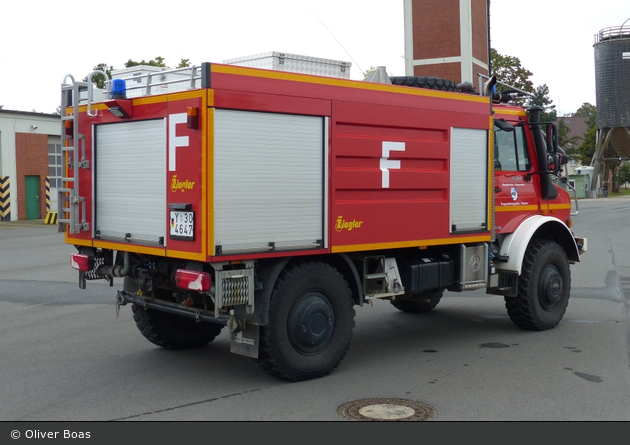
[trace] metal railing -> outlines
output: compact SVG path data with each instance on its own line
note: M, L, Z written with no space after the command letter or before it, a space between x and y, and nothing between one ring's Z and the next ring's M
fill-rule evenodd
M597 44L603 41L626 38L630 38L630 25L625 25L624 25L602 29L599 33L595 35L595 43Z
M189 84L189 88L182 88L182 90L189 89L194 89L201 86L202 73L201 66L195 66L152 72L132 77L124 78L127 84L126 89L128 93L136 91L144 91L137 95L129 94L129 96L150 96L152 93L152 89L159 87L163 87L176 84ZM168 77L174 76L181 76L178 78L167 80ZM139 85L132 85L131 82L139 82ZM164 80L155 81L155 78ZM199 86L197 83L199 80ZM160 91L162 94L164 91Z

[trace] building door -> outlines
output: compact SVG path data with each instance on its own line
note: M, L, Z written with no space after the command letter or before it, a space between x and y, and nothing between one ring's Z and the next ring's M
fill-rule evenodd
M39 195L40 191L39 186L39 176L25 176L25 190L26 212L26 220L39 219L40 217L40 199Z

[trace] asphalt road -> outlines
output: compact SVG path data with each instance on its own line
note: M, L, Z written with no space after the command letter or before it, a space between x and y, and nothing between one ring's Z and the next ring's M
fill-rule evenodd
M65 245L54 227L38 223L0 223L0 421L235 421L345 421L337 411L340 406L360 399L395 398L425 403L436 409L432 421L525 421L630 420L629 318L630 278L630 198L580 200L580 212L574 219L574 233L588 237L588 251L572 269L572 296L563 322L552 331L530 332L516 328L508 318L502 297L490 296L480 291L459 294L447 293L438 307L428 314L411 315L400 312L384 300L358 309L352 346L339 368L326 378L291 384L268 376L251 359L229 353L229 336L225 331L206 348L184 351L166 351L149 343L136 329L129 307L123 307L117 318L114 301L120 283L88 282L87 290L78 289L77 274L68 264L73 247Z

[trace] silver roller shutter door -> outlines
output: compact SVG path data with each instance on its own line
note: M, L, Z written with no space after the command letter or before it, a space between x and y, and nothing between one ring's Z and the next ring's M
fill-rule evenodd
M95 214L96 229L103 239L124 240L127 234L131 235L130 242L152 245L160 245L160 238L165 246L166 240L166 125L165 119L98 125L96 131L95 192L97 196Z
M324 118L319 117L226 110L215 110L214 204L215 208L215 244L220 245L223 253L246 251L270 251L270 242L277 250L316 248L323 237L323 218L324 180L323 176L324 142Z
M450 215L451 233L466 231L487 231L487 213L488 191L487 187L488 167L487 149L488 143L488 132L484 130L473 129L451 128L451 142L450 175L451 180L450 201Z

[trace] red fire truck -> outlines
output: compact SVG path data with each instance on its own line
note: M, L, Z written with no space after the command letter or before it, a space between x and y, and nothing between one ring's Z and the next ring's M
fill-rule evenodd
M417 313L433 310L446 290L456 292L479 289L504 296L508 314L517 326L534 331L554 328L565 314L570 292L570 267L586 249L586 240L571 233L571 196L555 182L565 160L557 144L555 126L538 122L539 108L525 109L498 101L488 85L485 95L460 92L448 82L414 78L395 79L392 85L206 63L191 69L185 81L148 77L139 90L114 78L101 100L90 79L81 83L68 75L62 85L62 122L67 163L66 186L59 190L59 229L76 249L70 264L79 271L79 286L85 289L87 280L123 278L123 289L117 294L117 307L130 304L137 327L150 342L172 350L208 345L226 326L231 336L231 351L254 358L266 373L294 382L326 375L339 365L349 347L353 333L355 307L383 298L401 311ZM428 88L403 86L410 83Z

